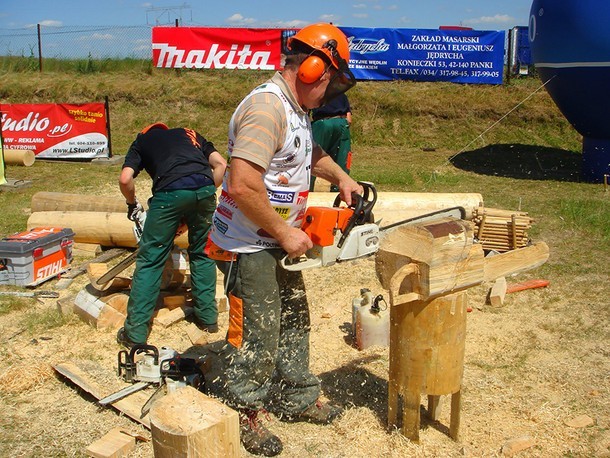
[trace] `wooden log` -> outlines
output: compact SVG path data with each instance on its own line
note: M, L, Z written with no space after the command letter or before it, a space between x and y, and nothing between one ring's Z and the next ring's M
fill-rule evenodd
M456 206L461 206L466 210L466 220L472 219L474 211L483 201L482 195L477 193L422 193L400 192L378 192L378 198L373 210L374 216L376 221L382 220L382 226L413 217ZM307 206L332 206L338 193L320 192L310 192L308 198Z
M52 192L37 192L32 196L31 203L31 212L50 211L91 211L109 213L126 213L127 207L123 198L110 197Z
M25 150L17 149L3 148L4 161L6 165L19 165L28 167L33 165L35 161L35 154L33 150Z
M149 414L154 454L156 458L182 458L201 456L212 458L225 458L241 456L239 429L239 420L237 412L213 398L209 397L192 387L186 386L168 394L154 403Z
M398 227L383 237L376 259L376 271L383 288L390 289L391 279L400 268L414 262L419 269L417 285L403 284L396 293L400 294L404 291L414 291L424 299L480 284L483 280L483 268L484 258L481 244L473 244L472 224L466 221L449 218L442 218L424 223Z
M133 230L133 222L127 219L126 213L111 213L84 211L44 211L32 213L28 219L27 225L28 229L39 226L48 226L69 227L74 231L74 242L95 243L109 247L136 247L137 243ZM176 239L176 244L181 248L185 248L189 245L186 232Z

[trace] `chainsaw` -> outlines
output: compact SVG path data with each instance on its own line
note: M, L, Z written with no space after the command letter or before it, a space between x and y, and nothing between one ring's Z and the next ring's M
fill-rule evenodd
M137 249L131 253L125 258L107 271L101 276L95 280L96 286L102 287L135 262L139 250ZM145 222L147 214L145 210L138 212L134 220L133 231L136 241L138 245L142 236Z
M98 401L100 405L105 406L113 403L125 397L154 385L156 389L141 409L141 418L147 414L153 402L168 391L172 391L179 387L190 386L200 390L204 389L204 377L200 367L202 362L193 358L185 358L169 347L163 347L159 350L155 346L144 344L137 344L132 347L130 351L122 350L118 352L118 376L131 385L120 390Z
M373 184L365 182L358 182L364 189L363 195L352 193L352 204L348 207L340 206L340 195L336 197L332 207L307 207L301 228L309 237L315 245L300 257L291 259L286 256L279 261L284 270L297 271L315 267L329 266L339 262L360 258L375 254L379 249L382 233L390 229L403 225L420 223L444 217L465 218L465 211L463 207L453 207L403 220L384 227L375 222L372 210L377 199L377 193Z

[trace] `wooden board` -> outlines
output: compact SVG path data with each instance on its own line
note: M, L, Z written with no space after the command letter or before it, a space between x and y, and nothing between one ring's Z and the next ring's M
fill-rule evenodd
M65 377L98 400L113 393L114 391L110 392L96 381L94 376L74 363L68 362L64 362L53 366L54 370ZM146 403L152 393L150 390L144 390L130 395L111 404L111 407L123 413L139 423L150 429L150 423L148 415L140 419L142 406Z

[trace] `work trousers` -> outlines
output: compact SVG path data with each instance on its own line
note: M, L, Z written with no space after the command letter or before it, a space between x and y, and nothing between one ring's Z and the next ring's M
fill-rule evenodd
M281 250L275 249L240 255L235 262L217 262L224 275L230 303L230 320L227 341L221 352L226 380L224 384L225 397L234 408L259 410L263 408L277 413L298 414L316 402L320 393L320 381L309 371L309 346L310 324L309 309L301 272L289 272L279 266L278 260L283 254Z
M328 118L317 120L312 123L312 128L313 138L330 157L349 175L351 167L351 135L349 125L346 118L336 117L338 118ZM312 176L310 184L310 190L313 191L316 177ZM337 187L335 185L331 186L331 191L338 191Z
M172 250L177 229L183 220L188 226L188 252L194 313L196 318L205 324L216 324L218 312L215 300L216 278L216 269L215 262L204 255L203 250L212 221L212 217L216 204L215 186L210 185L194 190L172 190L156 192L149 201L147 215L138 250L125 323L125 331L129 339L136 343L145 343L150 329L150 325L160 290L162 275L166 261Z

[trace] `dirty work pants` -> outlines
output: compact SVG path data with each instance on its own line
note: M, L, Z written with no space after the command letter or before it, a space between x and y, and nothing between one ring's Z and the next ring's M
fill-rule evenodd
M351 135L349 125L346 118L336 117L338 118L330 118L320 119L312 123L312 131L314 139L320 146L346 173L350 174L351 164ZM316 177L312 176L310 184L310 191L313 191ZM331 191L338 191L337 186L331 185Z
M217 309L215 301L216 275L215 263L204 255L203 251L211 224L216 202L215 186L205 186L196 190L172 190L156 192L148 202L148 210L142 237L140 241L127 309L127 316L124 327L128 338L135 343L146 343L151 321L159 294L162 275L166 261L171 252L176 231L182 220L188 225L188 252L194 311L195 317L205 324L213 324L217 322Z
M241 255L233 262L217 262L229 283L230 319L227 341L221 351L226 379L224 386L226 399L236 408L258 410L262 408L278 413L298 414L314 403L320 394L320 381L309 371L309 344L310 324L309 309L301 272L290 272L283 269L277 262L283 255L282 250L276 249Z

